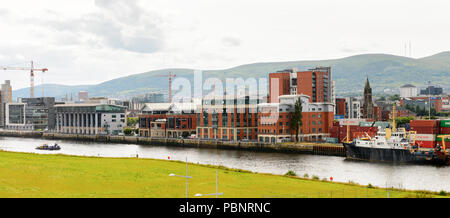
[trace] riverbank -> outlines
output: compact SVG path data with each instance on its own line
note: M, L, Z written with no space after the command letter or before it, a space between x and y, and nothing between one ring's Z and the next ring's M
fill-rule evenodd
M130 158L110 158L84 157L61 155L50 155L23 153L17 153L0 151L0 197L91 197L110 198L114 197L125 198L143 197L148 198L185 198L185 179L167 176L172 173L179 175L185 175L185 163L176 161ZM308 198L384 198L388 196L392 198L417 197L446 197L434 192L427 192L399 190L389 190L346 183L342 183L267 174L254 173L242 170L189 163L188 168L189 179L188 190L188 196L193 198L196 193L208 194L215 192L216 169L218 173L218 191L223 193L225 198L275 198L279 197Z
M107 143L116 143L129 144L148 145L171 146L181 147L204 148L243 150L263 152L271 152L292 153L305 154L324 155L345 157L345 152L344 147L340 144L318 143L309 142L295 143L281 143L275 144L255 142L242 142L228 141L210 140L188 139L173 139L155 138L131 136L94 135L63 134L32 131L16 131L0 130L0 136L13 137L37 138L55 140L70 140L85 141Z

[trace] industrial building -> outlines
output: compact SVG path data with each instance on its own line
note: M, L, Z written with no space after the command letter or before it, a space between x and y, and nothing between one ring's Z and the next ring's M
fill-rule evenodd
M108 134L117 135L123 131L123 129L126 125L126 121L125 108L120 106L104 104L66 104L62 105L56 105L56 132L62 133L83 134L97 135L98 134Z

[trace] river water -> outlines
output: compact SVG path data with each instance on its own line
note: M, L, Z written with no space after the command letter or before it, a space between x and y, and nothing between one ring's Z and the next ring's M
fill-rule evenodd
M444 191L450 191L450 166L440 167L428 165L397 165L349 161L342 157L323 156L299 154L271 153L227 150L170 147L128 144L107 144L91 142L67 141L58 141L24 138L0 137L0 150L20 152L26 152L46 154L52 154L57 153L81 156L122 157L136 157L136 153L140 158L167 159L184 161L188 157L188 162L204 164L220 165L257 172L277 174L284 174L289 170L295 171L300 177L307 173L310 177L315 175L322 179L333 177L334 181L347 182L351 181L363 185L370 184L381 187L391 187L417 190ZM44 143L52 144L56 142L63 148L58 151L43 151L37 150L34 148Z

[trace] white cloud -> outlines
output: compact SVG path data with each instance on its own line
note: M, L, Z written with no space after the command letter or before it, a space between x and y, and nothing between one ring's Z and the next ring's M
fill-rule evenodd
M68 84L92 84L119 77L164 68L222 69L255 62L326 59L337 58L364 53L385 53L397 55L404 55L404 43L411 41L414 57L422 57L450 49L448 41L450 37L450 14L446 11L450 5L447 0L421 1L398 0L394 2L386 0L363 2L356 0L322 0L314 1L280 0L213 1L207 0L186 1L182 0L90 0L68 1L47 0L35 1L16 0L2 2L0 9L0 30L0 66L35 61L50 69L45 82ZM14 88L28 86L28 79L22 75L0 74L0 79L13 78ZM438 34L431 34L438 29Z

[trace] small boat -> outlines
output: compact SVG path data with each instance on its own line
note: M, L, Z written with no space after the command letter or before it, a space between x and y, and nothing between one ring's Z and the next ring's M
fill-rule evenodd
M44 144L35 148L38 150L60 150L61 148L58 144L54 143L56 144L49 146L48 144Z

